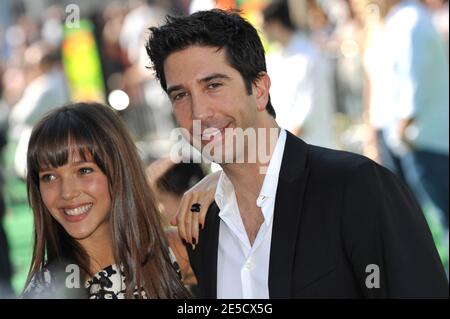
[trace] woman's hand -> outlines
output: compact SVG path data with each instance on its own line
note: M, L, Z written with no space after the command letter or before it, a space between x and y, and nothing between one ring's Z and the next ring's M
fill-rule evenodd
M187 243L191 244L194 250L196 244L198 243L199 235L199 228L203 229L208 208L214 200L216 188L221 171L219 171L208 175L190 189L185 192L179 206L176 217L171 222L172 225L177 225L180 237ZM200 212L191 212L192 205L197 203L200 204Z

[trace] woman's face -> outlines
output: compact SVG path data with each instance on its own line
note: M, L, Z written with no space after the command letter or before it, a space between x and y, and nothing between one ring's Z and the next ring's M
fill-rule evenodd
M39 174L39 185L42 199L44 204L50 213L63 227L70 236L79 241L92 240L108 240L109 232L109 223L108 221L111 208L111 199L109 189L107 176L102 172L95 162L82 160L79 154L70 155L68 163L62 166L54 168L55 167L42 168Z

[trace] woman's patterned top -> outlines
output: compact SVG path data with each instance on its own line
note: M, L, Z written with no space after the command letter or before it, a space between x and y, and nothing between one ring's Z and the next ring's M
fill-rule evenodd
M79 298L100 299L125 299L126 293L125 276L123 266L119 267L118 265L114 264L106 267L97 273L91 278L85 282L84 286L85 290L77 289L68 289L67 286L71 284L69 279L70 274L65 273L64 287L54 283L62 280L55 280L53 273L49 269L45 269L43 273L43 278L39 279L34 278L24 291L22 298ZM180 280L181 276L180 268L171 249L169 247L170 258ZM147 299L145 291L141 291L141 298ZM135 299L138 295L137 286L134 293Z

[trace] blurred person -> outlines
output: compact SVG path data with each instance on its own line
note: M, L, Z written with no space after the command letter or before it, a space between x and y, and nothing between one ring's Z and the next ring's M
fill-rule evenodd
M43 41L54 47L58 47L61 45L63 37L63 24L65 16L64 7L60 4L54 4L46 8L43 13L41 19L42 26L41 27L41 37Z
M124 19L120 34L120 45L125 52L127 52L127 56L130 64L134 64L142 58L141 53L143 50L144 37L146 28L161 22L166 13L162 7L157 5L157 0L150 1L144 0L130 0L130 9Z
M26 157L26 152L29 136L31 129L43 115L49 111L58 107L69 101L69 91L66 79L61 63L60 50L51 46L44 42L37 42L26 49L24 58L28 83L20 99L12 108L9 116L10 136L13 142L18 143L15 155L15 171L18 176L25 177Z
M61 53L58 47L54 47L47 43L39 41L32 44L24 53L24 60L28 83L22 97L12 108L10 116L10 125L20 124L23 123L32 126L48 111L65 103L69 100L69 94L65 76L61 63Z
M157 143L162 139L167 140L171 130L175 127L173 119L167 108L169 102L161 90L156 80L146 71L145 67L148 63L144 45L145 37L145 33L148 27L160 24L167 12L156 0L150 1L136 0L138 1L130 1L130 10L125 17L121 29L119 37L119 43L121 48L126 54L128 60L128 64L121 80L121 86L116 88L124 90L129 95L130 105L121 114L127 122L137 139Z
M353 124L360 121L363 111L362 95L363 87L363 77L361 41L363 27L361 21L349 5L349 1L344 1L346 8L346 13L340 22L333 31L332 39L335 45L334 52L336 56L336 94L337 108L340 113L344 114L347 119Z
M189 192L195 192L196 189L191 188L206 176L206 175L201 165L196 163L182 163L174 164L170 158L163 158L150 164L147 171L154 171L149 176L150 180L153 180L157 197L161 206L160 208L163 218L162 223L169 245L173 251L180 268L183 284L187 286L192 295L197 296L196 286L197 281L190 265L188 255L185 247L178 233L177 228L170 225L170 222L176 217L178 210L184 206L183 198L187 202ZM204 194L198 192L199 198L190 201L203 203L202 207L207 207L212 202L218 179L218 173L207 176L210 181L210 192L206 189ZM193 245L197 244L194 239ZM201 220L199 227L202 227ZM193 224L198 225L195 221Z
M337 26L337 22L332 19L328 12L333 10L326 11L323 5L325 2L319 2L316 0L287 0L289 9L289 15L292 22L299 31L308 34L308 38L320 52L322 56L328 60L328 63L331 63L333 80L334 80L336 71L336 42L334 38L334 33ZM332 3L339 8L340 1L336 0ZM334 99L335 105L338 101L335 95ZM333 87L334 95L338 92ZM335 87L338 83L334 83Z
M115 2L109 2L103 10L99 23L100 34L99 35L101 61L102 65L102 72L104 76L107 93L120 88L120 81L116 80L124 72L126 67L129 66L129 62L127 58L127 51L120 46L120 33L123 26L123 22L125 15L125 9L122 4Z
M165 9L172 14L178 14L185 15L189 13L189 8L191 0L171 0L169 1L165 0L160 1L165 4Z
M267 5L263 11L264 23L264 32L268 39L281 44L282 48L280 54L272 54L267 56L267 66L272 79L271 96L277 115L277 123L297 136L312 144L325 147L331 147L335 146L333 127L334 96L332 66L310 40L306 29L297 30L291 19L287 0L277 0Z
M7 235L3 224L6 211L6 207L4 199L3 190L3 181L0 181L0 249L1 253L0 260L0 299L4 299L11 298L15 297L15 293L12 286L12 278L13 274L8 241Z
M361 49L363 72L363 110L362 119L366 129L364 139L363 154L376 161L382 165L380 151L379 140L382 133L382 126L387 113L383 108L387 107L385 100L385 67L384 50L386 49L383 16L382 8L378 5L374 4L371 0L350 0L349 5L356 17L362 24L362 35L359 42Z
M432 16L433 21L437 30L440 34L445 44L446 51L448 59L449 55L449 0L422 0L423 3L431 10Z
M41 36L40 32L41 30L37 22L34 18L29 15L23 13L18 15L16 19L15 24L9 27L7 31L11 28L15 29L20 32L16 33L19 37L17 39L9 38L8 40L12 41L14 45L19 45L24 44L28 46L32 45L34 42L39 41Z
M15 295L11 283L13 272L9 249L8 241L4 226L4 218L6 214L6 208L3 190L4 183L3 176L3 151L7 141L7 114L8 110L5 104L0 101L0 173L0 253L0 299L9 298L13 298ZM0 85L0 96L2 96L2 91Z
M6 206L4 198L3 187L4 183L2 174L0 171L0 250L1 254L0 259L0 299L13 298L15 295L14 291L12 287L12 279L13 273L8 241L7 235L4 226L4 218L6 214ZM4 137L0 136L0 139Z
M169 17L165 25L151 28L147 51L160 84L172 101L173 113L191 145L222 166L214 202L208 209L204 227L196 238L196 249L187 248L202 298L448 298L448 282L429 229L420 209L409 192L393 173L363 156L310 145L278 126L269 93L271 81L266 69L264 50L256 29L236 12L212 10L198 12L187 17ZM224 142L227 138L237 136L244 129L250 131L258 129L259 143L249 139L236 149ZM193 206L191 212L181 212L177 218L179 227L199 214ZM254 161L241 155L253 150L258 156ZM201 121L201 134L195 134L195 121ZM267 163L259 152L270 153ZM192 238L181 235L187 242L192 243ZM278 133L269 139L268 131ZM232 159L223 160L228 154Z
M9 114L10 109L19 101L22 95L27 83L23 63L23 52L16 49L9 58L5 60L4 65L4 72L2 72L1 82L2 90L1 102L5 104L8 110L7 114Z
M448 198L449 184L449 124L448 59L446 59L444 45L432 22L430 15L419 1L409 0L379 0L381 5L385 5L387 14L385 21L386 46L384 51L385 67L384 81L385 85L384 113L385 118L382 124L382 136L381 143L386 145L382 163L398 174L402 174L423 206L430 200L442 213L442 224L448 231L449 202Z
M362 72L360 60L360 49L358 45L360 26L349 9L347 0L322 1L318 0L288 0L292 19L297 25L310 30L310 39L320 50L321 54L327 61L332 84L333 122L333 130L335 146L341 149L350 150L358 153L362 152L362 139L359 133L359 126L362 110Z

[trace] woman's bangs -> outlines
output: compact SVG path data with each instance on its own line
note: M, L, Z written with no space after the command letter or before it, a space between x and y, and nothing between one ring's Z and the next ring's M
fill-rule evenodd
M29 141L34 144L29 146L29 163L31 171L37 173L42 170L48 168L56 168L68 164L69 160L91 161L95 161L98 166L102 169L104 168L103 162L99 157L95 141L89 129L79 125L74 125L73 121L67 121L66 125L57 125L62 124L57 121L52 126L51 123L47 123L36 137L35 141Z

